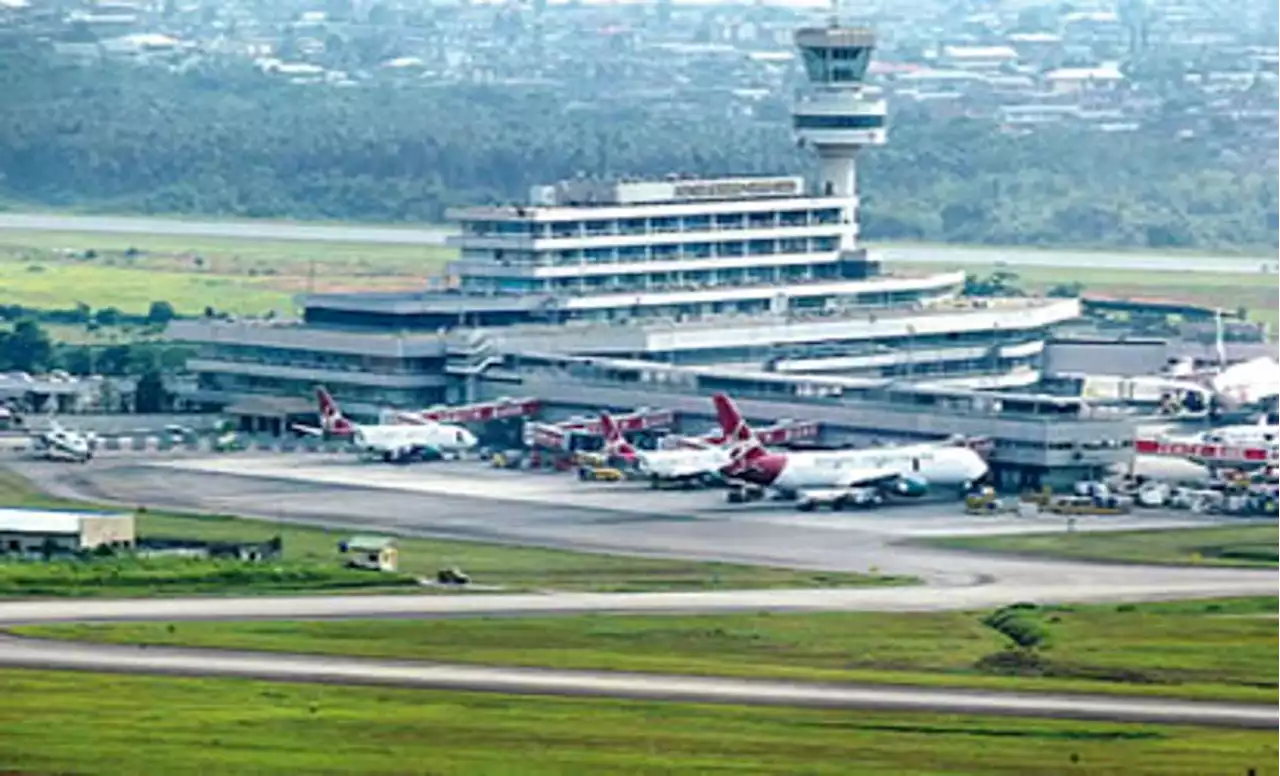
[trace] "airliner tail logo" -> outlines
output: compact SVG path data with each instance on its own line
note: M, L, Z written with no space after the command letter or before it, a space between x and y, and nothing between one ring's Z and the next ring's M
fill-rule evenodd
M609 413L601 412L600 417L601 429L606 451L614 455L629 456L634 454L634 449L626 440L616 422Z
M321 387L316 389L316 394L319 404L321 424L323 430L329 433L345 434L352 431L351 423L344 417L338 405L325 388Z

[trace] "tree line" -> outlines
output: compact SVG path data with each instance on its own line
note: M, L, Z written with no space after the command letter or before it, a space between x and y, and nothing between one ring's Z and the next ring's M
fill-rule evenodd
M206 63L179 73L107 63L86 67L65 65L32 48L0 52L0 203L61 208L203 215L420 222L438 221L452 205L523 201L530 186L586 173L599 176L811 172L815 160L791 138L783 97L762 103L754 120L663 110L661 105L592 105L571 111L547 109L565 99L543 88L452 86L429 89L388 84L350 89L295 85L264 76L246 63ZM987 121L937 119L898 105L891 117L890 143L863 154L860 173L865 238L1004 244L1268 249L1278 244L1277 181L1254 164L1207 143L1151 132L1105 133L1070 127L1046 128L1022 135L1003 133Z
M43 373L59 369L74 375L142 376L150 372L172 373L181 370L193 349L189 346L163 341L135 341L112 344L80 344L55 342L44 327L30 318L24 318L6 329L0 329L0 372Z

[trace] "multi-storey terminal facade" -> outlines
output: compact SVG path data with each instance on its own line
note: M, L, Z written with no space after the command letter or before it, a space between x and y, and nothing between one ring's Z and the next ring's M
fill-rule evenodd
M849 208L837 198L807 195L801 177L604 183L575 181L537 188L529 206L458 209L449 214L461 224L462 234L454 239L462 258L449 267L463 293L490 295L551 295L564 298L559 307L567 318L612 321L640 318L698 318L725 314L830 313L853 307L925 303L957 293L959 283L953 274L878 279L878 265L856 246L856 203Z
M913 404L922 420L868 410L857 419L894 418L884 431L916 437L979 427L924 421L981 389L1033 390L1051 330L1081 313L1075 299L982 300L963 297L964 274L957 271L918 275L885 272L860 243L857 154L886 141L884 102L862 82L874 40L866 29L803 29L796 35L809 84L794 110L795 134L820 157L814 180L793 176L605 181L582 179L535 187L526 204L462 208L449 213L460 227L445 290L419 293L322 295L306 298L301 322L176 320L170 334L199 347L189 366L196 376L192 400L222 407L249 397L301 400L321 382L356 416L374 417L382 410L512 396L535 396L553 411L558 403L581 409L586 396L558 378L546 380L546 366L564 358L623 364L653 364L670 394L720 385L755 396L787 397L786 417L798 417L794 404L842 393L845 402L870 402L853 391L857 385L951 399ZM1046 439L1042 466L1050 466L1049 441L1041 427L1057 407L1020 399L1008 406L1040 406L1035 433L1014 430L1023 420L1005 418L1008 439L1022 446ZM610 369L626 384L645 368ZM1077 469L1099 462L1074 458Z

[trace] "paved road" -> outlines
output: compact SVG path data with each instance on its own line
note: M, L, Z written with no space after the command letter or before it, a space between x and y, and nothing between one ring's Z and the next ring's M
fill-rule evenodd
M621 697L636 699L797 707L964 713L1155 723L1188 724L1264 729L1277 727L1275 706L1152 699L1018 693L713 678L590 671L576 671L431 664L365 659L147 647L111 646L0 638L0 665L153 674L250 677L257 679L546 695Z
M451 230L442 228L407 228L352 225L312 225L276 222L229 221L225 222L106 216L84 216L0 213L0 230L54 231L252 239L296 241L365 243L410 245L443 245Z
M928 587L875 591L914 609L921 602L936 608L963 608L1027 600L1070 601L1275 594L1278 582L1274 572L1247 569L1138 567L958 553L899 543L919 535L973 531L975 520L942 511L916 516L916 508L870 513L805 515L787 508L740 509L728 507L715 492L654 494L646 488L630 489L613 510L583 505L581 493L598 491L565 477L536 477L479 469L465 475L468 479L490 477L493 492L513 491L519 481L550 482L564 488L559 504L466 498L411 488L427 485L436 489L457 466L396 469L404 489L360 487L340 483L260 476L270 467L261 456L235 460L246 474L200 472L105 461L74 467L40 464L14 465L54 494L127 504L254 515L270 519L440 537L543 546L570 550L599 551L813 569L912 575L926 580ZM292 463L319 478L318 468L342 471L369 467L327 466L294 457ZM993 530L1014 531L1027 520L987 520Z
M894 545L890 533L805 522L792 512L782 519L710 512L678 517L573 506L573 483L566 483L566 502L558 507L504 502L279 479L165 470L131 464L96 462L85 467L23 466L61 494L118 498L124 502L220 508L271 503L277 520L368 526L410 533L462 535L580 549L597 549L838 569L866 569L870 564L921 575L928 585L894 588L607 594L595 593L488 595L461 594L28 601L0 602L0 624L70 622L564 615L578 613L669 613L777 611L927 611L992 607L1016 601L1079 602L1275 594L1277 582L1274 571L1149 568L991 558ZM326 657L41 642L0 638L0 665L128 672L239 676L281 680L390 685L537 694L582 695L787 706L917 710L1274 728L1277 709L1243 704L1201 704L1163 699L1128 699L896 687L873 687L447 665ZM865 525L893 525L896 518L885 514Z
M305 241L417 245L441 245L453 231L446 227L385 227L361 225L313 225L277 222L230 221L225 222L107 216L88 216L0 213L0 230L56 231ZM1274 258L1244 258L1228 255L1196 254L1158 254L1145 252L1045 250L1015 247L1001 248L892 245L877 249L884 261L960 265L990 265L1002 262L1013 266L1213 272L1240 274L1276 273L1278 264Z

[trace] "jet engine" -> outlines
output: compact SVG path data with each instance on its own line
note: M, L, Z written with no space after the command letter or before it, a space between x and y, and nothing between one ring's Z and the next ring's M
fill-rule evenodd
M891 486L890 490L897 495L909 497L920 497L926 494L928 487L927 482L921 478L909 476L903 476L896 479Z

